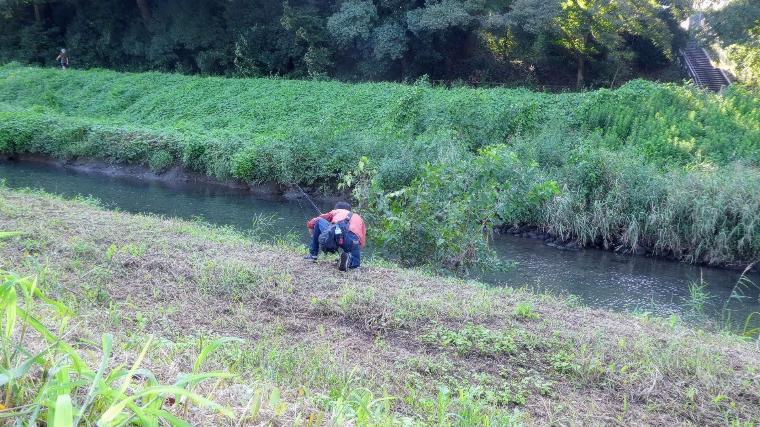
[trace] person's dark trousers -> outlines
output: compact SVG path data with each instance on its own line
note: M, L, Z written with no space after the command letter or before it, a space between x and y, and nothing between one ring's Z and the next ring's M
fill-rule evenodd
M319 252L319 235L330 226L330 222L322 218L318 218L314 226L312 237L309 249L311 255L316 257Z
M356 268L360 266L361 262L361 248L358 236L352 232L348 232L344 243L341 247L344 251L350 253L351 257L351 263L348 268Z

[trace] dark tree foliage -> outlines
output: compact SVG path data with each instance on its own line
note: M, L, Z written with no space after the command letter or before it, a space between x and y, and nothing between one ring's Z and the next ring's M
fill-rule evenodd
M629 0L0 0L0 61L14 60L48 66L52 65L58 48L68 48L72 67L105 67L129 71L151 70L237 76L282 76L294 78L336 78L346 80L414 80L426 74L429 79L477 83L514 81L556 84L608 84L615 79L670 65L674 46L682 41L677 21L687 12L682 0L661 2Z
M756 87L760 87L760 3L756 0L734 0L722 8L709 12L706 17L707 25L704 36L710 41L722 46L730 63L726 64L738 79Z

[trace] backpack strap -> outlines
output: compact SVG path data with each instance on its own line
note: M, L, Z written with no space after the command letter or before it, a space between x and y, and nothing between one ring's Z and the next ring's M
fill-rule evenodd
M346 223L346 232L350 232L350 222L352 218L353 213L349 211L349 215L342 221L345 221Z

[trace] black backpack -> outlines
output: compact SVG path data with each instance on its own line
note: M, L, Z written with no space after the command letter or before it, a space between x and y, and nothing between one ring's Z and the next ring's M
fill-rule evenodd
M323 252L330 253L337 252L339 247L343 245L346 234L349 230L349 224L353 214L350 212L346 219L342 220L337 223L333 223L323 231L320 234L318 238L320 248ZM336 235L336 229L340 229L340 233Z

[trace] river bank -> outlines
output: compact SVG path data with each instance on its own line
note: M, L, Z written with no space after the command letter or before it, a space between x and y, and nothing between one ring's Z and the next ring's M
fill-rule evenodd
M200 174L187 169L181 166L176 166L163 171L156 171L146 166L138 165L117 164L91 159L60 159L48 156L32 155L0 155L0 162L43 165L55 168L108 177L132 179L149 182L160 182L170 187L195 184L240 190L255 196L265 198L290 200L304 198L303 193L293 187L274 182L255 183L232 179L223 180ZM310 197L321 202L336 202L341 196L323 194L310 191Z
M466 277L496 286L524 286L539 292L576 296L584 304L594 308L641 313L648 312L661 317L676 315L701 326L721 330L742 330L756 326L757 320L746 326L745 321L753 312L760 312L760 289L754 285L760 283L760 277L752 272L743 277L740 271L692 265L654 257L624 255L612 251L587 248L580 250L562 250L549 246L542 240L496 233L490 243L491 248L505 268L470 272ZM131 213L160 215L189 220L200 220L216 226L229 226L242 233L251 233L268 242L284 241L301 244L307 243L307 234L303 226L306 220L316 215L314 208L303 198L286 198L281 195L257 196L244 189L197 182L143 180L124 176L111 176L41 163L13 162L0 162L0 177L9 189L37 189L66 197L91 197L109 208ZM378 232L373 222L370 226L370 242L364 257L384 256L387 252L378 247L374 237ZM317 207L323 211L331 209L335 201L316 199Z
M300 200L305 204L309 203L302 192L294 187L274 182L260 183L246 182L238 180L221 180L199 174L178 166L162 172L152 170L147 166L115 164L101 161L83 159L71 160L63 160L50 157L27 155L1 155L0 162L48 166L56 169L69 170L96 176L122 178L147 182L159 182L170 188L181 189L193 184L238 190L243 194L249 194L258 198L273 200ZM595 249L613 252L628 256L636 256L675 261L680 259L672 254L659 253L651 247L628 248L624 246L584 245L571 237L563 237L533 225L525 226L501 226L494 229L496 233L513 236L524 239L539 240L549 247L564 251L577 251L585 249ZM339 200L351 200L351 195L321 194L320 189L306 186L305 190L310 198L326 209ZM734 271L743 271L749 266L739 263L710 264L710 267L728 269ZM752 272L757 271L757 266L751 267ZM709 265L703 262L695 265Z
M148 168L153 172L192 173L222 181L306 186L321 192L342 185L341 191L357 191L367 213L376 218L384 244L394 252L404 251L404 235L420 237L403 258L411 265L430 264L463 270L488 261L488 251L479 239L483 228L530 225L570 243L625 252L642 250L694 264L746 266L760 258L760 168L760 118L756 92L734 84L724 95L706 94L692 87L634 81L618 89L566 94L546 94L517 89L440 88L424 84L347 84L335 82L208 78L155 73L122 73L100 70L66 72L9 64L0 67L0 154L44 156L70 162L96 161Z
M504 426L507 422L577 424L634 423L656 425L691 423L702 425L760 421L760 368L756 343L688 328L675 319L668 321L579 307L572 301L509 288L494 289L472 282L435 277L382 264L370 264L357 273L339 274L330 260L306 264L292 246L259 244L229 229L210 227L201 223L108 211L82 201L68 201L48 195L0 189L0 230L23 232L0 246L2 268L40 276L40 288L70 302L78 313L72 326L83 340L104 331L117 331L123 352L134 352L148 333L160 338L146 360L163 379L182 369L197 340L214 336L239 336L245 342L224 351L212 362L237 376L220 384L213 396L241 412L253 387L279 388L284 407L265 407L261 415L287 424L320 412L328 419L336 414L337 403L360 406L359 390L371 390L373 398L392 397L387 404L375 403L371 412L379 421L409 417L425 424L469 419ZM202 411L194 414L196 423L215 423Z

